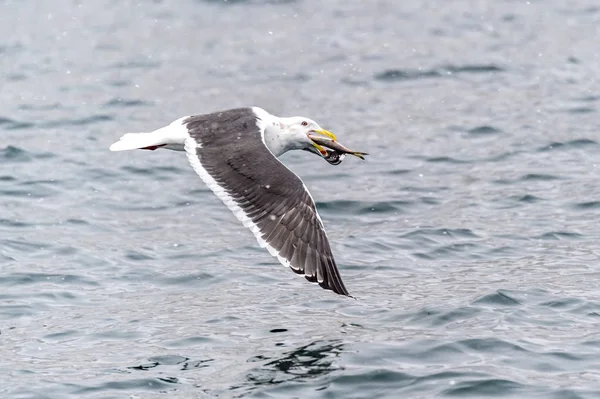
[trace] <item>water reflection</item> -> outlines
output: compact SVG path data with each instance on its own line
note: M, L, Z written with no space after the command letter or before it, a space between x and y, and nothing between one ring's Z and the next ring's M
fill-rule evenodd
M249 372L246 377L247 382L241 386L235 387L231 387L233 391L247 386L251 390L261 387L280 384L284 382L296 381L299 382L320 377L342 368L334 364L336 359L342 351L344 346L340 340L328 340L326 341L316 341L284 353L278 358L271 359L263 357L255 357L248 360L252 362L267 360L267 362Z
M209 358L205 359L195 360L186 357L175 355L166 355L164 356L156 356L148 359L148 363L128 367L128 369L146 371L161 366L179 366L179 369L183 371L188 370L208 367L213 360Z

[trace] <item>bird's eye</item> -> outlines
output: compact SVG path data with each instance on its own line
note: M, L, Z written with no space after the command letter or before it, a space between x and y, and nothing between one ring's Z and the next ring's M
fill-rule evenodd
M304 121L300 124L303 126L307 126L308 124L308 122Z

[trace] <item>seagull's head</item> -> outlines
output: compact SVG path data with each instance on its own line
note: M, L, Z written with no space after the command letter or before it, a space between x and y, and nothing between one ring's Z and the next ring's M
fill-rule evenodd
M289 136L291 138L295 141L295 149L300 149L308 151L318 155L324 158L329 162L333 164L339 163L336 156L335 162L331 157L332 152L316 142L313 138L320 136L326 138L333 140L337 140L335 135L329 131L320 127L318 123L308 118L300 117L293 117L289 118L286 118L286 129Z
M281 118L271 116L271 122L265 128L263 139L265 144L275 156L279 156L284 153L290 150L304 150L318 155L332 165L337 165L341 163L347 153L364 160L364 155L369 155L366 153L353 151L339 143L335 135L329 131L321 127L313 120L301 116Z

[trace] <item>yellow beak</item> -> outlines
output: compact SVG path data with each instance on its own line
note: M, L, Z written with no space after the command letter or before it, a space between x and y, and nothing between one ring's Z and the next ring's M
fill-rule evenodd
M337 140L336 136L334 134L327 130L323 129L317 129L319 130L315 130L315 132L321 134L330 138L333 140Z
M335 135L329 131L324 129L317 129L319 130L314 130L315 133L321 134L330 138L335 141L337 139ZM314 142L312 142L313 146L318 149L321 154L321 155L326 156L327 152L323 147L318 144Z

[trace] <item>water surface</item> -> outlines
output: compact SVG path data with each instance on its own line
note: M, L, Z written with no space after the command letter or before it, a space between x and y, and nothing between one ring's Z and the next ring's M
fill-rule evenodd
M506 398L600 398L600 229L600 138L600 36L600 8L592 1L388 1L182 1L96 2L9 0L0 4L0 344L0 395L4 398L156 398L160 397L353 398L501 397ZM301 176L315 199L346 285L356 300L336 296L280 267L196 177L182 154L167 151L111 153L107 147L124 132L156 129L184 115L255 104L277 115L306 115L337 134L347 146L372 153L366 162L351 158L334 167L308 153L283 155L282 160Z

